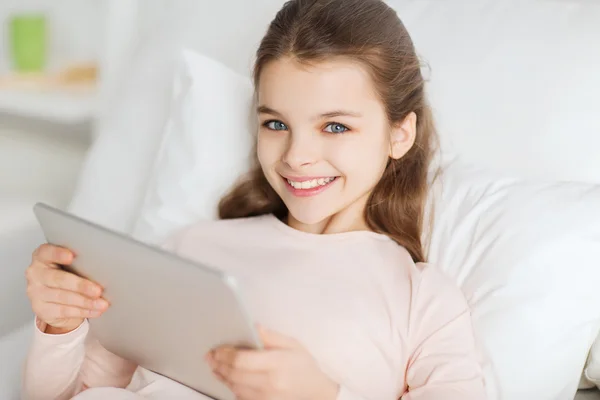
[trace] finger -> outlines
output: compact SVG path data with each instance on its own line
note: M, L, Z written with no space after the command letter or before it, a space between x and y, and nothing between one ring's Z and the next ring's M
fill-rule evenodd
M94 318L100 316L101 312L97 310L92 310L76 307L52 303L39 302L34 308L34 312L43 320L57 320L75 318Z
M269 371L277 368L281 359L281 354L277 351L264 351L235 349L230 347L222 347L214 350L212 357L217 366L223 364L231 368L248 371L261 372Z
M38 260L34 260L31 264L25 271L26 279L29 284L38 285L43 285L44 277L47 271L52 269L56 269L55 267L47 265Z
M102 288L97 284L93 282L66 271L55 269L50 269L42 272L41 283L48 287L67 290L85 295L95 299L99 297L102 293Z
M106 300L101 298L95 299L89 297L72 291L47 287L41 287L39 295L39 299L45 302L53 303L86 309L104 311L108 308L109 304Z
M47 244L43 244L36 249L33 254L33 259L41 262L45 264L52 264L69 265L73 262L74 254L68 249L63 247Z
M246 372L222 366L220 369L216 368L212 368L212 371L216 378L229 387L236 396L236 400L265 400L265 395L264 394L267 387L268 379L268 375L264 373Z
M244 387L259 390L266 388L269 381L268 374L265 372L255 372L237 369L224 364L220 364L213 370L217 376L218 376L232 388L240 388Z
M271 330L269 330L261 326L258 327L259 334L264 346L268 348L292 349L301 348L302 346L297 340L293 338Z
M37 261L33 261L31 265L25 270L25 275L27 282L36 284L39 283L39 279L40 271L47 269L41 262Z

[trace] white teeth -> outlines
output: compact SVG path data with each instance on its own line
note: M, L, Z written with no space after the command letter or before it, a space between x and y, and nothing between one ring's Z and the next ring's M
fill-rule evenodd
M334 177L329 177L331 178L322 178L305 181L299 182L292 181L288 179L287 180L287 181L290 185L296 189L309 189L314 188L319 186L323 186L329 183L335 179Z

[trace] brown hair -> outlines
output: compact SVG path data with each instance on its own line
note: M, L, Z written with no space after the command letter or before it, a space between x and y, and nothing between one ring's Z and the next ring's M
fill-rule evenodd
M315 63L333 57L346 57L368 67L391 124L402 121L411 111L417 115L417 132L414 146L400 160L390 159L382 178L371 194L365 210L365 219L372 230L386 235L407 249L415 262L425 262L425 253L421 240L428 189L428 171L437 139L431 111L426 98L421 66L409 34L393 9L380 0L291 0L286 3L271 23L258 49L254 72L254 83L257 88L265 64L284 57L292 57L302 63ZM240 218L271 213L282 219L288 212L283 202L267 181L255 156L255 164L250 174L231 191L219 204L219 214L222 219Z

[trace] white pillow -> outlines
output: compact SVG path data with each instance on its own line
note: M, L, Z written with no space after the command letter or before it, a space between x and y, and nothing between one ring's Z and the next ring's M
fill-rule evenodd
M428 0L389 0L407 26L417 50L431 68L425 72L431 79L429 90L444 145L466 161L517 176L545 179L600 183L600 101L596 98L600 92L600 52L597 47L600 36L600 0L460 0L450 1Z
M587 382L600 388L600 334L591 349L590 353L588 357L588 363L584 372L584 377Z
M430 250L431 260L456 279L472 305L476 331L488 358L486 377L491 399L524 400L562 400L573 397L590 347L600 327L600 293L597 289L600 271L600 187L573 183L539 183L504 178L454 162L447 163L444 174L435 187L435 221ZM252 126L248 125L247 110L252 98L252 89L249 79L238 75L208 58L186 51L175 87L173 111L135 235L149 241L159 241L173 231L198 219L214 218L217 200L239 173L247 168L247 156L251 150Z
M123 71L115 85L120 89L112 93L105 93L108 108L104 110L98 123L98 135L88 154L79 177L77 188L69 206L70 211L80 216L119 231L130 233L137 216L137 212L146 190L151 168L164 130L164 125L168 117L176 55L172 36L157 29L157 31L142 38L127 64L129 70Z
M159 241L171 232L195 220L216 218L217 202L243 173L247 172L254 138L252 118L256 115L252 109L253 99L253 86L249 78L243 77L216 61L183 48L174 84L173 95L173 111L169 119L148 189L133 234L137 239L153 242Z
M433 188L434 220L429 251L429 260L455 278L467 297L472 308L475 329L489 360L488 383L496 383L499 398L510 400L562 400L574 397L589 349L600 328L600 290L600 185L569 183L546 183L507 178L453 159L444 165L444 172Z

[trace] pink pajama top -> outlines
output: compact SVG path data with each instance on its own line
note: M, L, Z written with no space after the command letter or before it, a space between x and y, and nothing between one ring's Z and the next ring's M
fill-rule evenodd
M486 400L482 370L474 337L468 304L458 287L434 267L413 262L408 252L386 236L366 231L320 235L300 232L269 215L245 219L204 222L186 228L170 239L166 247L177 254L228 270L235 275L243 289L248 308L255 321L266 327L297 339L309 350L324 372L341 385L337 400ZM30 400L59 400L208 399L202 395L169 379L139 367L105 350L93 337L86 322L72 332L62 335L44 334L45 327L39 320L24 371L23 398Z

